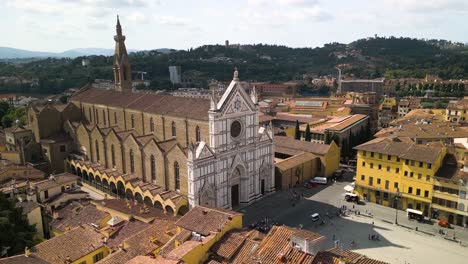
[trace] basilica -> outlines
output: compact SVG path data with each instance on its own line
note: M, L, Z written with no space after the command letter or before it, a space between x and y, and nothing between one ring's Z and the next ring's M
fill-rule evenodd
M255 89L248 93L241 87L237 70L233 73L233 79L221 97L215 94L209 99L201 99L177 97L132 91L131 67L125 45L125 40L119 20L117 20L113 66L115 84L113 89L97 89L91 84L84 87L72 97L67 105L53 105L31 106L28 111L28 126L32 131L36 141L41 143L42 152L55 172L65 170L80 176L84 184L112 196L124 198L147 205L159 207L174 214L181 213L196 205L206 205L223 208L236 208L253 202L274 191L274 150L272 126L259 126L257 99Z

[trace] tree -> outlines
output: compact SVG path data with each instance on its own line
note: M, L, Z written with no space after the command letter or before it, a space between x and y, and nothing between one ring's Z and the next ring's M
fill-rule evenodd
M307 124L305 134L305 141L309 141L310 142L312 138L311 135L310 126L311 125Z
M11 107L8 102L4 101L0 101L0 120L10 111Z
M295 134L294 138L297 140L300 140L301 138L299 125L299 121L297 119L296 121Z
M36 228L32 225L29 225L26 217L22 213L22 208L16 207L13 201L7 199L4 194L0 192L0 248L9 246L8 255L13 255L24 251L25 247L32 247L34 243L33 242L33 238L36 232Z

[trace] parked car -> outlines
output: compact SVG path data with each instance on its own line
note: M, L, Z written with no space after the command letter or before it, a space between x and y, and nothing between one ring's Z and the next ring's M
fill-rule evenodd
M307 181L309 182L305 182L304 185L305 188L313 188L317 186L317 183L316 183L312 181Z
M438 223L439 226L449 228L451 227L450 223L446 220L444 219L440 219Z
M317 213L315 213L311 215L311 218L313 222L318 221L320 219L320 215Z

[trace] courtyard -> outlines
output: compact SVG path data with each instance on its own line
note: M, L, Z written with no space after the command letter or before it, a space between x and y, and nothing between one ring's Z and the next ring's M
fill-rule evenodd
M357 205L344 201L344 187L350 183L350 179L308 189L302 187L286 191L281 191L241 210L244 214L244 225L248 226L265 218L270 219L269 222L303 228L326 236L328 249L336 245L342 248L360 253L372 258L392 263L439 263L443 261L450 263L465 263L468 256L468 231L458 227L451 229L444 228L445 235L439 234L440 227L435 223L427 224L408 220L404 211L398 211L398 225L394 225L396 214L395 209L369 203ZM352 211L343 217L335 215L343 205ZM321 225L320 221L313 222L309 216L318 212L325 223ZM291 198L295 193L301 198L297 201L293 202ZM373 235L378 235L379 240L372 240L368 238ZM356 243L352 246L352 241Z

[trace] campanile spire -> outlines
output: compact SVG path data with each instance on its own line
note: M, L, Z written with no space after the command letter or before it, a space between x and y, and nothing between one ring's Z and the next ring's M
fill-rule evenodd
M117 91L126 92L131 92L132 90L131 69L125 44L125 37L122 33L122 28L120 22L119 17L117 14L116 34L114 37L115 43L115 47L113 67L114 71L115 88Z

